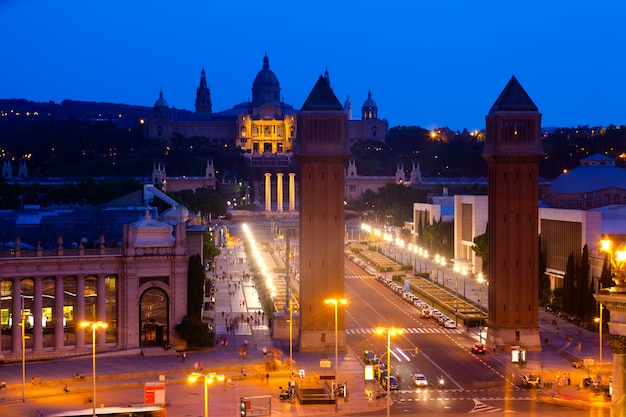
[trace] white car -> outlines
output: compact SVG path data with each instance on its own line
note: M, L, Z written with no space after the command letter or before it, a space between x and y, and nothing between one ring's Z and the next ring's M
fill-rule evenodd
M419 388L424 387L428 387L428 382L426 378L423 374L414 374L413 379L414 385Z

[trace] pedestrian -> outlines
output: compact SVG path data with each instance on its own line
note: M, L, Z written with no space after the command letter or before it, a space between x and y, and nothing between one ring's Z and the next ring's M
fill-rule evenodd
M181 358L182 356L182 362L185 362L186 360L186 352L183 352Z
M241 370L241 374L243 379L245 380L246 378L246 373L245 368L242 367Z

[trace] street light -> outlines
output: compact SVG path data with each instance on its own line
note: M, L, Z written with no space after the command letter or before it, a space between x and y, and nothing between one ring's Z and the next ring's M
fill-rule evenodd
M220 381L224 381L224 375L218 375L214 372L204 374L197 372L193 372L188 378L189 382L194 383L202 377L204 380L204 417L208 417L209 415L208 385L212 384L215 380Z
M390 415L390 378L391 374L390 353L390 348L391 336L399 335L405 332L401 329L398 329L394 327L385 328L383 327L376 328L376 332L379 336L386 332L387 336L387 375L386 388L387 394L386 413L387 417L391 416Z
M484 281L482 273L478 273L477 278L477 280L479 284L479 333L479 339L482 344L482 317L483 313L482 300L482 285Z
M92 378L93 382L92 389L92 402L93 416L96 417L96 330L99 328L107 328L107 323L100 321L81 321L80 326L84 328L89 327L92 329Z
M603 325L602 318L603 305L601 302L599 305L599 319L595 320L599 322L599 368L600 372L602 371L603 353L603 328L602 330Z
M346 299L326 299L325 302L327 304L334 304L334 314L335 336L335 388L333 391L333 397L335 400L335 411L338 411L337 396L336 394L338 385L337 386L338 376L338 304L346 305L347 301Z

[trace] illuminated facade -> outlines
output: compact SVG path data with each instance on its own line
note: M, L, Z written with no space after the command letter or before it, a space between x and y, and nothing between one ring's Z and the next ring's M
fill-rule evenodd
M280 84L274 72L270 69L268 56L264 55L262 68L258 73L252 85L252 99L238 104L231 108L223 111L213 112L210 91L207 83L205 69L202 70L199 85L196 91L195 113L170 109L162 91L154 105L154 118L145 124L147 138L168 140L175 137L202 137L219 146L239 147L251 156L273 154L291 154L297 134L297 117L299 110L281 100ZM360 120L352 119L352 106L349 96L342 110L348 114L348 140L350 145L363 140L373 140L384 141L388 131L388 120L378 118L378 109L370 91L362 107ZM328 70L324 76L329 83Z
M193 223L186 209L174 207L162 213L159 220L153 218L144 208L140 210L46 210L3 213L5 227L21 228L25 218L38 218L38 233L28 237L38 236L45 240L34 247L16 238L9 245L3 244L0 253L0 323L2 330L0 341L0 355L8 362L20 361L22 353L21 320L25 321L25 353L28 360L57 358L90 353L92 340L78 324L83 320L107 322L108 328L97 332L96 345L98 350L122 350L153 346L176 345L177 337L174 327L187 313L187 274L190 253L202 253L202 236L207 228ZM96 242L75 237L96 233L109 223L114 223L109 231L121 226L111 241L106 241L103 233ZM46 241L48 229L62 231L67 234L56 237L56 244ZM137 217L143 211L143 218L126 223L128 219ZM73 229L66 228L69 222L76 224ZM10 218L19 220L10 224Z

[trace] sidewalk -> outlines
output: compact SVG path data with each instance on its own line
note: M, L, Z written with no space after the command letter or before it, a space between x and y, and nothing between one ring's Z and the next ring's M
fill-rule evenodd
M156 346L112 354L97 354L97 391L142 389L146 382L157 382L161 376L168 386L185 384L194 364L202 362L205 371L214 371L234 382L229 385L241 396L257 396L272 395L272 415L335 415L335 405L311 405L289 404L278 401L279 386L288 386L289 368L268 372L265 366L266 358L262 349L280 349L286 361L290 347L271 339L267 317L263 314L254 282L244 278L248 270L242 246L226 247L216 262L216 274L226 273L226 279L215 279L216 297L214 320L217 341L227 336L228 345L197 352L188 352L184 363L173 349L168 351ZM26 364L25 404L22 400L22 364L7 364L0 367L0 380L6 381L8 387L0 390L1 417L34 416L34 412L25 410L37 401L37 410L46 415L45 402L47 397L55 403L62 395L62 387L67 384L72 394L84 393L86 399L92 392L91 366L92 357L31 363ZM349 395L347 401L339 399L338 408L340 414L359 414L385 408L384 400L372 407L365 394L365 384L363 380L363 367L356 354L350 352L339 356L339 376L347 383ZM302 354L294 351L295 374L301 369L305 370L306 378L319 378L321 354ZM227 415L237 410L231 393L225 384L222 390L226 390L224 395L211 398L211 412L217 415ZM239 318L238 325L227 328L227 319ZM78 382L74 377L78 371L84 372L86 379ZM31 378L40 377L42 383L38 386L31 385ZM248 345L244 359L239 352L246 340ZM177 410L168 410L168 417L178 417ZM200 401L193 415L200 415L201 405ZM246 378L242 379L241 368L245 368ZM75 404L69 408L82 408ZM246 317L254 318L247 322ZM91 407L83 404L83 408Z
M203 362L205 370L217 371L235 381L238 395L245 396L272 395L272 415L329 415L336 414L334 405L306 405L281 403L278 399L278 386L286 386L289 379L289 370L270 371L270 379L263 382L266 372L263 348L277 348L287 357L289 350L288 343L272 340L267 318L262 315L259 321L246 322L245 318L250 316L258 318L261 307L253 281L243 278L248 271L244 253L242 244L225 249L216 261L216 274L227 272L227 279L216 279L216 301L214 323L218 342L225 335L229 345L198 352L189 352L185 363L176 358L176 351L155 347L123 352L117 355L97 354L97 391L140 389L147 382L156 382L162 374L168 385L184 384L195 362ZM511 376L519 387L521 378L527 371L539 372L544 383L552 383L550 388L545 388L540 396L542 400L583 408L608 407L610 403L582 386L582 379L588 376L595 378L598 372L597 367L577 369L571 365L574 360L599 357L598 335L579 328L570 322L539 309L540 336L542 341L548 339L541 352L527 352L527 362L524 367L511 363L510 352L495 352L498 361L511 368ZM92 390L91 355L78 359L27 363L25 397L29 406L36 400L43 411L46 397L58 402L64 384L69 384L72 393L84 393L87 397ZM340 414L360 414L385 409L385 400L371 406L365 393L368 386L363 379L363 366L356 354L350 350L339 357L339 377L347 381L349 397L347 402L340 400L338 406ZM34 415L9 411L22 409L22 364L0 365L0 380L7 381L7 389L0 389L0 403L3 417ZM307 378L314 378L321 370L319 362L323 355L294 353L296 373L301 369L305 370ZM211 396L211 408L219 415L233 413L233 395ZM608 379L612 361L612 353L605 343L603 347L603 377ZM239 325L227 331L226 317L232 318L239 317ZM240 355L239 350L245 340L249 341L245 360ZM41 387L35 388L30 382L32 377L42 377ZM73 376L79 371L85 372L86 381L76 381ZM247 380L240 380L241 370L245 366ZM168 417L178 417L176 410L169 410ZM454 288L454 279L446 282ZM193 415L199 415L201 404L196 411ZM225 414L217 413L223 409Z

